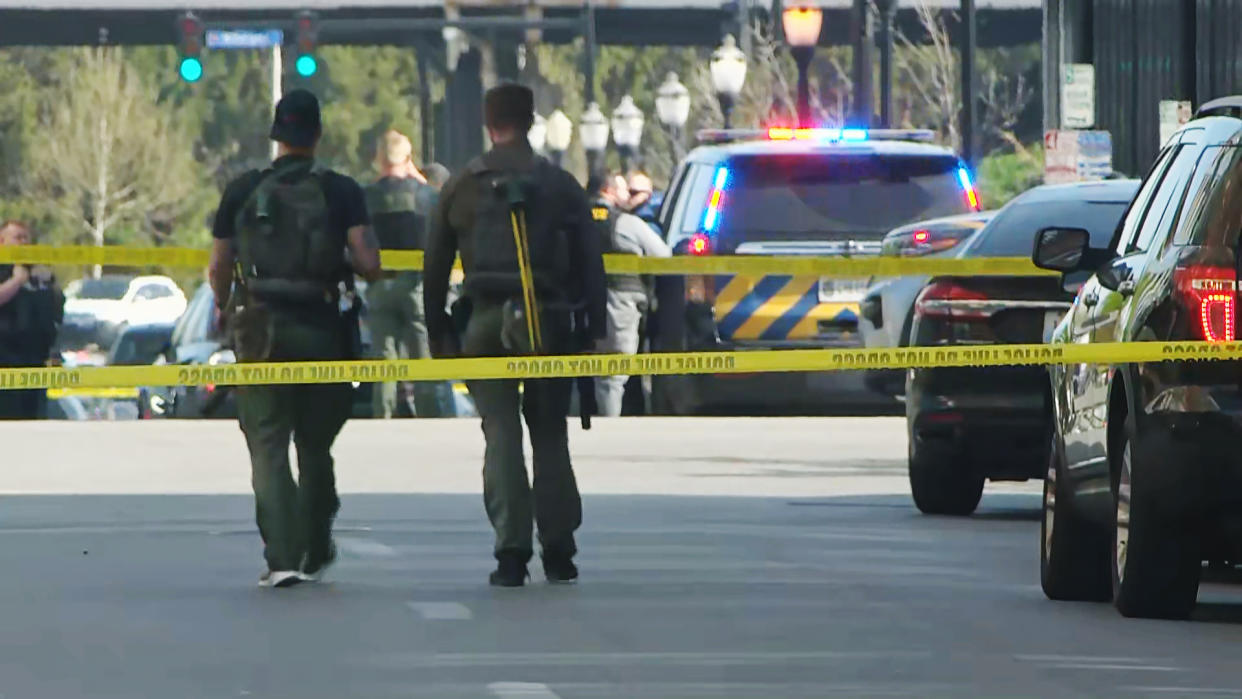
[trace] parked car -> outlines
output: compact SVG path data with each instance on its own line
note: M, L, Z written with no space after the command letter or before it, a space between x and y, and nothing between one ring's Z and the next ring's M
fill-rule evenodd
M1184 618L1195 606L1202 562L1242 562L1242 393L1242 363L1237 361L1070 365L1049 367L1055 429L1050 433L1041 546L1041 584L1048 598L1064 600L1109 600L1125 616ZM1163 146L1122 224L1108 241L1069 225L1041 231L1033 255L1037 265L1070 275L1092 274L1053 337L1054 343L1101 343L1151 341L1234 342L1238 336L1239 223L1242 215L1242 118L1212 117L1191 120Z
M860 307L858 327L864 346L868 348L908 347L913 319L914 301L929 279L925 274L896 277L872 277ZM996 214L993 210L918 222L897 228L887 234L881 242L880 256L907 258L930 257L951 257ZM886 396L896 396L904 393L905 371L899 369L887 370L867 370L864 379L868 388Z
M187 302L183 293L173 280L163 276L139 276L106 275L101 277L76 280L67 285L65 292L66 297L60 343L62 347L74 349L93 343L105 349L110 348L125 327L132 325L175 322L187 308Z
M928 135L920 132L774 128L759 132L742 130L707 134L717 142L694 149L676 171L658 219L674 255L784 255L857 256L878 255L882 237L893 228L914 221L975 211L979 202L965 166L950 149L916 141ZM859 347L858 312L867 280L786 275L657 277L657 307L652 324L651 348L654 352ZM808 372L753 375L693 375L652 377L651 402L656 413L681 415L715 411L777 413L864 412L893 409L892 403L864 388L861 372Z
M906 394L910 483L915 504L923 513L965 515L976 509L986 480L1025 480L1044 477L1051 411L1046 374L1041 367L1011 366L1007 367L914 369L907 373ZM910 346L977 345L1043 342L1069 307L1074 294L1057 275L933 277L916 298ZM1061 226L1087 230L1100 244L1111 236L1139 184L1135 180L1037 187L1013 199L963 248L958 258L1025 256L1040 229Z
M153 324L132 325L123 330L109 352L106 365L126 366L147 365L154 363L169 343L175 326L170 323L151 323Z

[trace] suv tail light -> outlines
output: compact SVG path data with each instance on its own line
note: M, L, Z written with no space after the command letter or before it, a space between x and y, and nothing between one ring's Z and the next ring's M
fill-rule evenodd
M964 287L952 281L934 281L920 293L915 305L915 312L924 318L938 318L959 321L980 321L988 319L994 310L986 294Z
M1237 303L1237 272L1231 267L1194 265L1175 269L1174 275L1175 288L1179 298L1186 307L1190 317L1191 333L1193 337L1210 342L1231 342L1236 339Z

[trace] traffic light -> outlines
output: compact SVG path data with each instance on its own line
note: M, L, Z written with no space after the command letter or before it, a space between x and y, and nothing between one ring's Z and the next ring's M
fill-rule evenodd
M193 83L202 78L204 71L202 56L204 29L203 23L194 14L186 12L178 20L180 58L179 65L179 75L185 82Z
M304 78L310 78L317 73L319 64L316 52L318 36L318 20L314 13L307 11L299 13L296 18L296 58L294 64L295 69L298 75Z

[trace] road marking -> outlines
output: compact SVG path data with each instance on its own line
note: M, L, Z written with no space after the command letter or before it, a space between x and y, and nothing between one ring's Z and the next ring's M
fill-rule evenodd
M1127 686L1118 688L1121 692L1132 693L1169 694L1183 696L1188 694L1209 695L1242 696L1242 689L1234 688L1176 687L1172 686Z
M1183 668L1168 666L1149 666L1125 664L1104 664L1082 663L1065 663L1061 664L1051 664L1046 667L1053 669L1071 669L1138 672L1176 672L1183 671Z
M488 685L489 692L500 699L560 699L559 695L553 692L546 684L521 682L496 682Z
M337 537L335 541L340 550L352 556L365 557L376 557L391 558L397 555L396 549L385 544L367 539L363 539L348 537Z
M721 667L743 665L762 665L795 663L850 662L868 659L882 659L887 661L932 657L931 651L896 651L824 651L699 653L689 652L643 652L459 653L417 654L404 653L372 656L371 662L378 665L398 664L404 668L415 667L583 667L628 665Z
M451 602L412 602L405 603L409 608L427 620L472 620L472 611L467 607L459 603Z
M1016 654L1013 658L1023 661L1041 663L1045 662L1094 663L1140 665L1148 665L1160 662L1167 662L1168 658L1148 658L1128 656L1095 656L1064 654Z

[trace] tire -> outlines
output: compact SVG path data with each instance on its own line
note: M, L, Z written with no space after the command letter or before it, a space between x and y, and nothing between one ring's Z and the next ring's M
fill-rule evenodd
M935 515L968 516L974 512L980 501L985 479L970 472L951 446L934 441L919 441L912 438L909 455L909 478L915 506L924 514Z
M1201 570L1201 561L1193 530L1183 523L1170 522L1151 507L1153 494L1145 483L1143 469L1132 457L1133 429L1128 423L1118 446L1119 476L1114 509L1115 516L1111 546L1111 573L1114 605L1123 616L1141 618L1186 619L1195 606Z
M1048 471L1044 482L1043 515L1041 526L1041 588L1050 600L1108 602L1112 593L1109 570L1110 556L1109 532L1107 527L1091 523L1074 510L1069 498L1070 485L1066 482L1064 459L1054 434L1050 448Z

